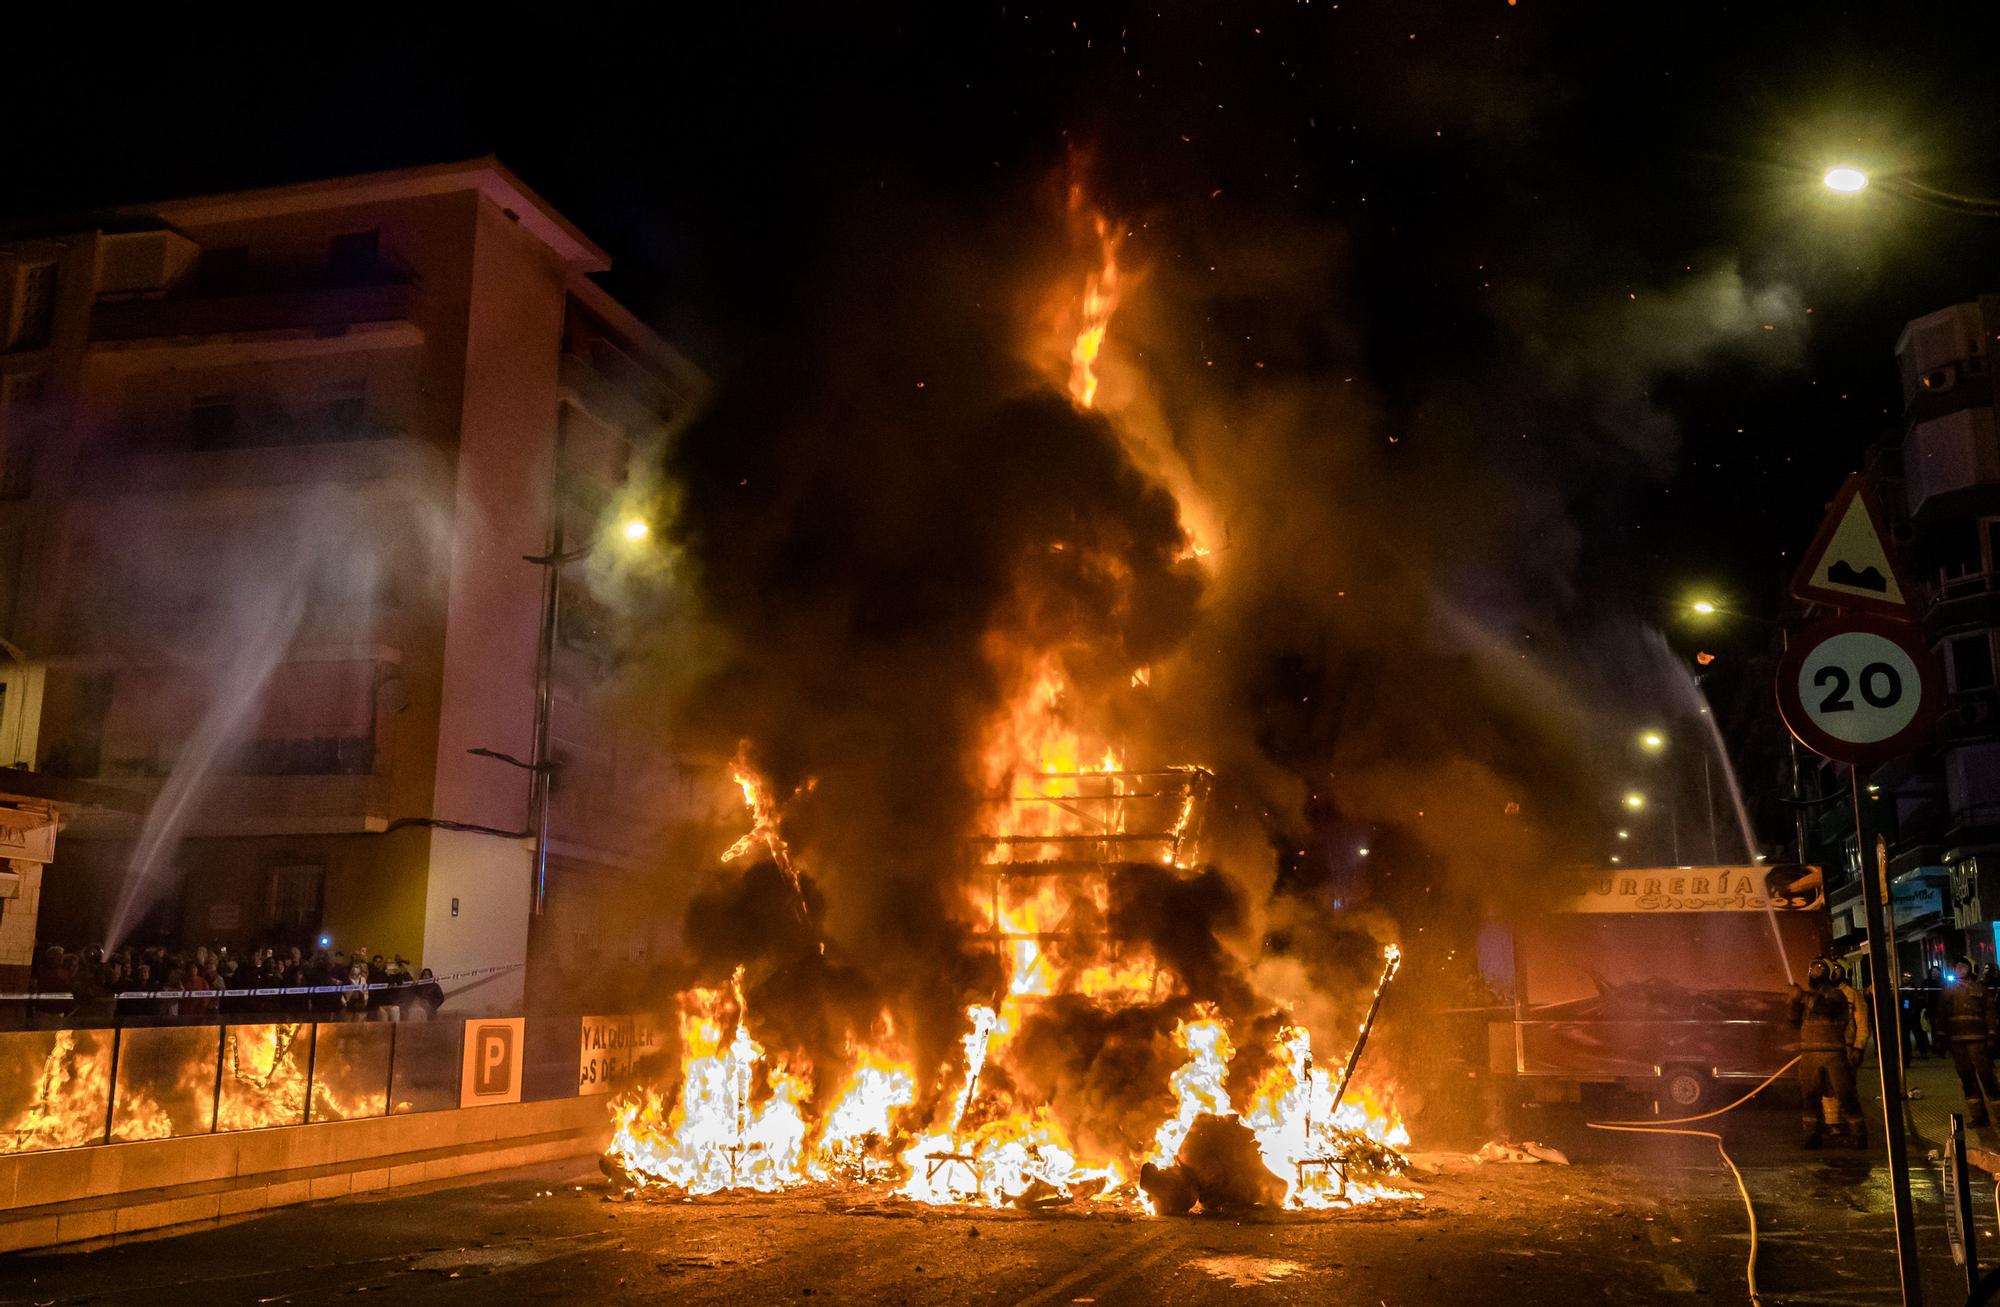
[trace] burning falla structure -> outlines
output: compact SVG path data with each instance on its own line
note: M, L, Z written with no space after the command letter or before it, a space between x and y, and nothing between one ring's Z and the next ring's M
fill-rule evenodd
M1171 445L1099 412L1106 341L1130 280L1120 266L1120 235L1072 191L1070 217L1094 265L1041 315L1036 370L1077 418L1054 427L1077 440L1115 497L1117 512L1057 504L992 579L977 630L958 632L960 648L976 652L978 693L898 715L956 773L939 790L966 797L922 810L800 766L782 720L742 743L731 769L751 822L688 917L698 979L676 996L668 1073L616 1102L606 1173L636 1190L688 1195L809 1185L875 1186L923 1204L1118 1205L1170 1213L1256 1204L1325 1209L1403 1195L1400 1147L1408 1142L1388 1078L1356 1073L1368 1029L1401 955L1382 945L1373 987L1320 1006L1321 1030L1264 995L1220 935L1242 924L1244 890L1219 867L1209 828L1219 778L1142 719L1159 660L1174 658L1216 559L1214 517ZM849 898L866 898L884 953L915 939L914 962L883 973L838 927ZM881 805L873 820L825 815L836 790ZM879 863L880 877L822 876L820 859ZM929 850L910 875L895 835L903 819ZM1020 420L1033 425L1055 394L1020 398ZM859 734L837 746L830 771L873 743Z

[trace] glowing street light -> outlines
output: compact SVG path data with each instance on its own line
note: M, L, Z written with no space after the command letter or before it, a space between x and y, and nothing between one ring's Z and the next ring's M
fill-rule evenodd
M1690 604L1691 609L1696 615L1707 616L1715 614L1718 610L1717 606L1711 601L1704 599L1697 599Z
M1623 797L1623 803L1626 808L1633 811L1641 811L1645 806L1646 801L1644 795L1637 791L1628 791Z
M1666 743L1666 737L1658 730L1645 730L1638 737L1639 746L1644 750L1650 753L1658 753L1664 750Z
M1629 840L1630 836L1629 829L1620 829L1616 831L1616 837L1622 841Z
M1869 179L1866 173L1856 168L1845 166L1838 166L1827 170L1822 179L1825 187L1835 192L1845 194L1857 193L1867 188Z
M622 534L627 541L636 544L644 541L650 534L650 526L643 518L633 517L625 520L621 528Z

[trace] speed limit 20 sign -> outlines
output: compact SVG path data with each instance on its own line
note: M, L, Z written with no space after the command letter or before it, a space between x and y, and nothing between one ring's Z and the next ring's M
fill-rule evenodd
M1848 614L1814 625L1795 640L1779 665L1776 696L1787 728L1808 748L1835 761L1868 765L1914 750L1932 727L1942 702L1943 688L1933 657L1918 627L1873 617Z

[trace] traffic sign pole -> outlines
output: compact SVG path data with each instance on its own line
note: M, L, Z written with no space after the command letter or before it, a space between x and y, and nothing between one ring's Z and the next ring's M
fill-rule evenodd
M1914 751L1929 734L1945 692L1934 659L1918 627L1877 616L1849 614L1816 624L1791 641L1778 669L1776 690L1780 713L1794 736L1820 755L1849 765L1859 873L1862 884L1886 1148L1890 1176L1899 1275L1904 1307L1921 1307L1922 1296L1904 1120L1899 981L1889 892L1887 839L1868 839L1864 769Z
M1906 1307L1922 1307L1922 1289L1904 1128L1903 1047L1886 838L1877 837L1871 850L1866 829L1862 770L1915 751L1928 737L1945 697L1942 679L1911 603L1913 590L1898 563L1885 519L1864 474L1855 473L1844 484L1794 578L1793 595L1809 603L1826 603L1846 611L1787 640L1775 686L1781 716L1794 738L1825 758L1849 765L1856 834L1856 860L1862 883L1874 1022L1902 1301Z
M1888 909L1886 840L1878 837L1871 866L1863 816L1863 785L1859 768L1850 766L1857 836L1872 983L1871 989L1886 1146L1893 1198L1893 1215L1902 1300L1906 1307L1922 1307L1922 1291L1904 1126L1902 1066L1903 1038L1900 1023L1900 998L1893 944L1893 920Z

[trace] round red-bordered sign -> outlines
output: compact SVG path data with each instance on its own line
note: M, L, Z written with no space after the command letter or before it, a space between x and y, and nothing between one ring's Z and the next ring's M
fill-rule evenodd
M1787 727L1804 746L1830 759L1866 767L1915 750L1927 738L1942 707L1945 691L1934 657L1919 627L1878 617L1850 613L1816 623L1794 639L1778 667L1776 688L1779 710Z

